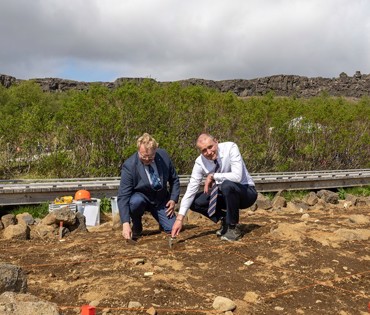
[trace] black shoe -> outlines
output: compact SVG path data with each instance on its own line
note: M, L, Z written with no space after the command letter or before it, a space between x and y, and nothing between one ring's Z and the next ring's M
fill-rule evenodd
M216 235L218 236L222 236L223 235L227 232L228 226L226 223L226 219L225 218L221 218L221 225L220 229L216 231Z
M137 239L141 237L142 235L142 228L141 224L140 226L133 225L132 228L132 239Z
M242 234L238 226L232 227L229 226L226 233L225 234L221 236L221 240L229 241L231 242L239 240L242 236Z

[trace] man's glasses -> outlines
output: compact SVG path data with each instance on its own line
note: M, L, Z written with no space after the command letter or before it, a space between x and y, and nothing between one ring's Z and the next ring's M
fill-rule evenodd
M154 154L148 155L142 155L139 151L138 153L140 158L144 160L153 160L155 157L155 151Z

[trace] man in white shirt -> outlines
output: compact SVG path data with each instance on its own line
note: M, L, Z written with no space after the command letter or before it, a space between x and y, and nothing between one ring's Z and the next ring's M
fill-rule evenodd
M250 207L257 200L257 193L255 189L255 184L246 167L237 145L232 142L228 142L218 143L214 137L208 134L201 134L197 140L197 146L201 153L195 162L187 189L181 201L179 212L172 228L172 237L176 236L180 233L185 215L189 209L202 214L216 223L221 220L221 229L217 231L216 235L221 236L221 240L231 241L235 241L242 237L242 233L238 227L239 219L239 209L244 209ZM215 183L218 189L216 209L213 214L209 215L210 195ZM204 190L199 192L198 191L204 176L206 176Z

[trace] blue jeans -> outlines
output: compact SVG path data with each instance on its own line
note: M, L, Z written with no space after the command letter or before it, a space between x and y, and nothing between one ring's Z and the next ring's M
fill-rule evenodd
M215 222L218 222L222 218L226 218L226 223L234 225L239 223L239 209L244 209L253 205L257 198L257 193L254 186L244 185L227 180L225 180L219 187L217 200L216 213L210 218L208 214L209 196L203 192L198 192L195 197L190 209L203 215Z
M142 217L145 211L149 211L154 218L156 220L166 233L170 233L173 225L176 219L176 215L172 215L172 217L168 217L166 213L167 208L166 207L166 201L160 205L156 205L148 199L148 197L141 193L137 192L132 195L130 199L129 205L130 209L130 216L133 224L137 227L142 227Z

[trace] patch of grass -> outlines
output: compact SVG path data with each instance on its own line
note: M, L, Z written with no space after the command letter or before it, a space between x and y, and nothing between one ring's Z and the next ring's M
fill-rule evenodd
M42 218L46 216L49 212L49 205L48 203L44 203L39 205L34 205L18 206L14 209L10 211L12 214L16 215L18 214L27 212L28 213L34 218Z
M370 186L364 186L360 187L354 187L346 188L345 190L346 194L350 194L361 197L366 197L370 196Z
M270 200L273 200L274 196L275 198L275 193L273 192L266 192L262 194L264 195L264 196Z
M298 190L296 191L284 191L282 194L282 198L283 196L286 200L287 201L297 200L301 200L310 193L306 190Z

